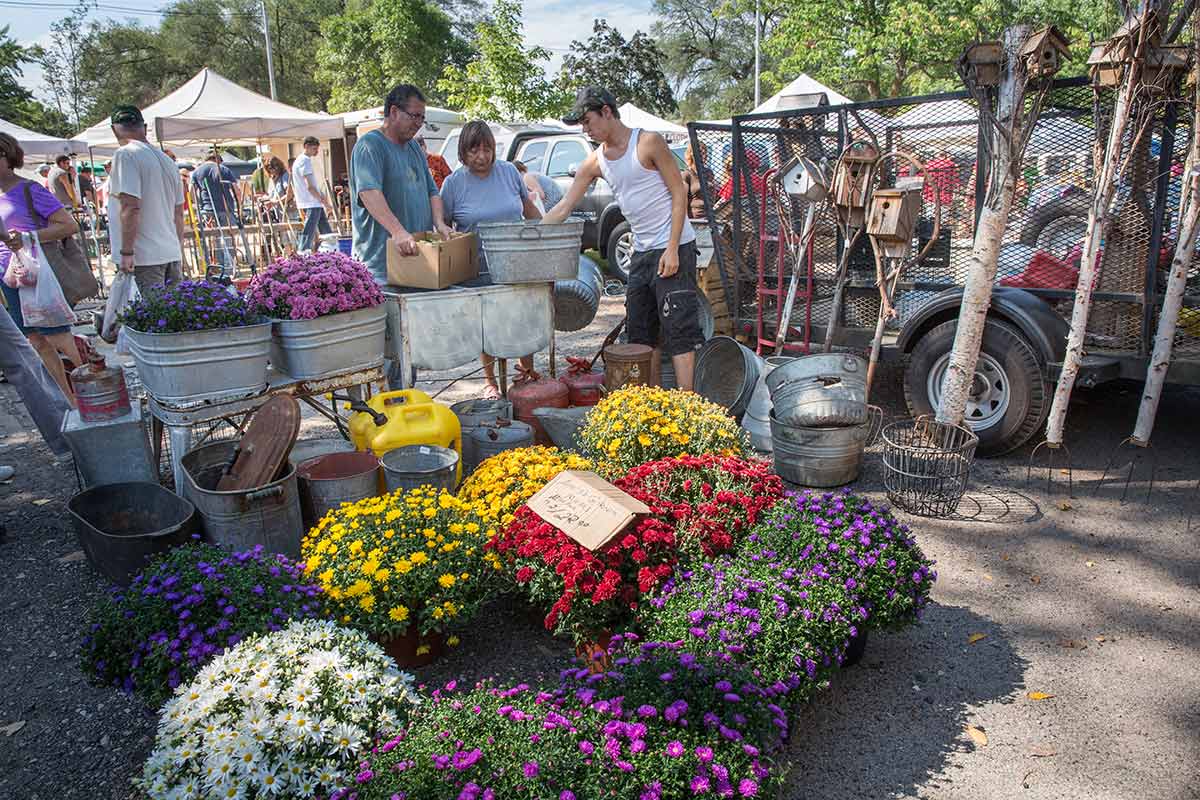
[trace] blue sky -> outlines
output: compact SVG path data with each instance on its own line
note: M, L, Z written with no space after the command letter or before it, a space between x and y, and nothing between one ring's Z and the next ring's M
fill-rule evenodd
M639 29L647 30L653 19L650 0L604 0L600 2L579 2L575 0L555 0L540 3L526 0L524 10L526 42L549 48L553 55L549 70L556 71L573 38L583 40L591 33L592 19L603 18L627 36ZM29 11L6 8L7 13L0 17L0 25L8 24L15 40L24 45L47 42L50 25L68 11L74 4L71 0L29 0L38 7ZM132 13L114 10L109 7L153 12L165 6L165 0L100 0L101 9L92 13L93 18L133 19L152 25L160 18L153 13ZM42 91L40 71L26 66L22 82L41 97Z

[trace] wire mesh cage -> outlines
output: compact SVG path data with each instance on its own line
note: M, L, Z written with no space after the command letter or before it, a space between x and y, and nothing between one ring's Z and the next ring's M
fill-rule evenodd
M946 517L954 513L966 489L978 440L977 436L964 426L940 423L928 416L890 423L883 430L883 456L885 487L890 501L899 508L919 516Z

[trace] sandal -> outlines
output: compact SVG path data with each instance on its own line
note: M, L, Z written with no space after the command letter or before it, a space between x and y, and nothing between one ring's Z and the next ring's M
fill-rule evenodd
M499 388L495 385L489 384L485 386L482 395L483 399L499 399L501 395Z

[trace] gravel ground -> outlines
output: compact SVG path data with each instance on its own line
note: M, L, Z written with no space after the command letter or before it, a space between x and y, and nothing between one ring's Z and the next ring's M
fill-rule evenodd
M1075 457L1075 497L1067 497L1057 470L1053 490L1025 480L1029 448L1003 458L976 462L969 491L955 519L908 519L926 551L938 561L939 578L925 622L915 629L872 637L864 663L841 677L797 718L791 751L794 767L785 798L843 800L850 797L1171 799L1200 798L1200 673L1195 668L1200 642L1200 564L1195 545L1200 532L1200 390L1171 390L1163 400L1154 451L1160 468L1150 504L1138 497L1122 505L1119 487L1092 491L1111 449L1131 427L1139 397L1136 385L1118 384L1078 394L1067 436ZM0 385L0 462L17 466L17 477L0 491L0 519L8 532L0 542L0 673L7 678L0 696L0 796L16 798L131 798L129 782L149 750L154 730L154 711L111 690L90 687L78 671L75 651L87 604L104 590L103 582L83 559L64 508L76 485L67 467L53 465L11 387ZM553 673L571 655L569 646L532 626L520 606L498 601L451 655L417 676L428 683L495 674L506 680ZM621 300L605 299L601 315L587 331L559 336L560 354L591 354L620 317ZM882 497L882 467L877 449L869 452L858 490ZM890 417L901 417L897 371L885 370L880 387ZM439 399L450 402L476 394L483 384L474 376L451 386ZM303 437L332 435L332 427L306 417ZM434 392L458 372L433 375L420 387ZM1035 702L1028 692L1054 695Z

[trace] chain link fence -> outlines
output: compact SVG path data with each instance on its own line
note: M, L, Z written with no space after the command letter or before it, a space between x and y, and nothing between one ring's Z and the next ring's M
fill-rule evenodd
M806 201L779 201L771 187L776 172L800 155L825 164L828 174L849 142L868 138L882 152L901 150L914 154L925 166L926 179L912 252L924 247L933 231L933 209L941 201L941 229L926 258L901 275L894 304L900 316L889 324L897 329L937 293L963 285L967 273L978 206L983 200L987 163L981 160L979 108L965 92L737 116L727 124L693 123L689 128L715 247L715 258L738 333L774 338L780 316L778 287L801 270L800 291L787 337L790 342L819 341L832 312L836 265L846 243L828 202L816 205L813 244L803 254L780 243L799 235L807 209ZM998 263L997 285L1023 288L1043 297L1069 319L1091 196L1095 153L1105 134L1112 93L1098 97L1083 78L1053 83L1029 141ZM1118 188L1117 211L1106 242L1089 330L1089 352L1148 356L1179 220L1183 165L1190 135L1175 103L1156 104ZM849 329L873 328L880 306L872 247L863 234L849 256L848 282L839 325ZM1189 297L1176 341L1177 356L1200 356L1200 261L1195 260L1189 276Z

